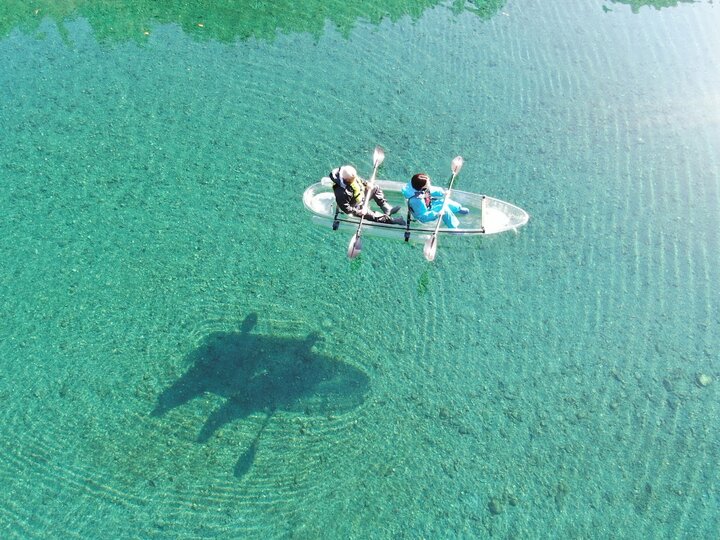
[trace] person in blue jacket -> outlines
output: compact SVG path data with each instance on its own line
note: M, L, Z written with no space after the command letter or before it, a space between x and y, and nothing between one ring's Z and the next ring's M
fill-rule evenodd
M412 214L414 218L423 223L434 221L438 219L443 205L443 198L445 191L439 187L432 186L428 175L424 173L419 173L414 175L409 183L402 189L402 193L406 198ZM455 214L468 214L469 210L451 199L448 199L446 212L443 216L443 222L449 228L458 228L459 221Z

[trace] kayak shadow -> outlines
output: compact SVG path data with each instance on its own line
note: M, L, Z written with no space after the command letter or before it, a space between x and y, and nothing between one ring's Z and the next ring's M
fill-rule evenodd
M198 434L197 442L205 444L222 426L257 413L266 413L266 418L250 447L240 458L235 468L236 476L241 477L250 469L262 434L275 412L283 411L311 416L325 416L347 412L361 405L369 388L369 379L365 373L350 365L315 351L313 347L321 338L315 332L303 339L260 335L251 333L257 322L257 315L253 313L246 318L237 332L216 332L207 336L199 347L188 355L190 369L159 395L157 403L151 415L158 417L199 397L209 393L225 398L225 402L206 419Z

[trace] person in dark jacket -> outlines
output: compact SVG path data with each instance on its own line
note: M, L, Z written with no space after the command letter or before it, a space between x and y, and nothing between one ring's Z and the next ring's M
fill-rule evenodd
M382 223L405 225L405 220L400 217L390 217L400 210L400 206L392 206L388 203L382 190L379 186L375 185L369 193L369 184L357 175L356 169L350 165L345 165L332 170L329 177L333 185L333 190L338 208L344 213L358 217L363 217L367 220ZM382 212L373 211L368 208L364 213L363 208L366 197L370 197L382 210Z

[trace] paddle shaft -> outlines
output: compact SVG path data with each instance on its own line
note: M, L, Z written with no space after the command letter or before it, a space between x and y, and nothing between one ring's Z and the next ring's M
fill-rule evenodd
M459 171L453 171L448 188L444 195L443 201L443 205L438 218L432 237L435 237L437 234L443 217L446 212L447 206L455 179Z
M365 216L369 207L370 197L375 186L376 181L376 177L377 171L383 159L378 156L378 158L375 163L374 166L370 181L368 184L367 190L365 194L365 200L363 201L362 212L358 228L355 234L356 239L360 237L362 225L363 225Z

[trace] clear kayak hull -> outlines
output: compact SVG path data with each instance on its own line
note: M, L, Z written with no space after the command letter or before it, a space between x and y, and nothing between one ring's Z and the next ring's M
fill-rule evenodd
M515 231L529 221L529 215L522 209L504 201L487 196L456 190L452 190L451 198L469 209L470 213L466 215L458 215L460 227L452 230L442 225L438 231L439 235L469 236L474 235L490 235L508 231ZM323 182L318 182L308 187L303 194L303 202L306 209L311 212L313 221L319 224L331 227L335 218L336 207L332 187ZM413 219L409 226L377 223L368 221L363 221L363 234L395 238L403 238L408 231L410 241L425 241L432 235L437 222L421 223ZM391 205L400 204L402 209L397 215L407 218L407 205L401 191L405 184L401 182L378 179L377 184L381 187ZM359 222L359 218L341 213L337 215L338 228L356 230Z

